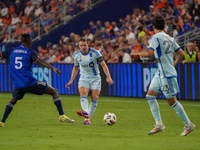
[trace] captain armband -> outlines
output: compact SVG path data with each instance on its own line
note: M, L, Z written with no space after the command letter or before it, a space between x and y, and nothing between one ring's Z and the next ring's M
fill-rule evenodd
M104 60L103 57L101 57L97 59L97 62L100 63Z

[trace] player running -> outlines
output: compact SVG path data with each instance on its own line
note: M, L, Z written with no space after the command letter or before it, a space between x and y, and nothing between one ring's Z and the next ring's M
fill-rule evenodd
M148 133L150 135L160 132L165 130L165 127L162 122L156 97L160 90L162 91L165 96L167 100L169 105L174 109L179 117L184 123L185 124L184 131L179 135L181 136L185 136L195 129L195 125L190 121L182 106L177 100L176 95L179 91L179 89L177 81L177 73L174 66L178 64L183 58L184 56L184 52L176 42L174 38L171 37L164 32L163 33L165 22L162 16L156 16L152 23L154 29L155 35L153 35L149 41L149 46L147 50L148 51L140 52L136 51L132 51L132 55L146 56L150 56L154 54L157 62L158 69L151 83L148 91L146 97L150 106L150 109L154 118L156 122L155 128ZM173 62L173 54L175 51L178 55L177 59Z
M30 35L28 34L23 34L21 39L21 43L22 45L11 50L3 51L5 52L0 53L0 56L4 58L10 59L11 71L14 84L13 98L11 100L7 105L2 119L0 123L0 127L4 127L7 118L11 112L14 106L17 102L18 100L22 99L24 95L28 92L39 95L42 95L43 93L52 95L54 103L56 106L60 116L59 117L59 121L64 122L72 123L75 121L65 116L65 115L63 111L61 100L58 93L58 90L53 88L53 87L43 82L40 82L33 77L32 74L31 65L34 61L45 67L52 69L58 75L60 74L60 70L56 68L55 68L51 65L43 60L39 58L38 54L34 50L30 49L32 45L32 41Z
M87 125L91 125L90 119L94 113L96 109L100 92L101 88L101 76L98 74L100 73L98 64L101 64L103 70L107 77L106 80L109 84L113 84L113 81L110 75L109 71L105 62L103 59L102 55L96 50L92 48L88 47L87 39L83 38L79 41L79 46L80 50L79 51L75 53L74 60L74 65L70 81L65 85L69 89L70 86L73 82L78 73L80 66L80 77L78 85L79 89L80 97L80 101L82 109L82 111L76 111L76 113L80 116L86 117L85 118L84 124ZM92 99L90 104L89 106L88 99L88 94L90 90L91 92L91 99Z

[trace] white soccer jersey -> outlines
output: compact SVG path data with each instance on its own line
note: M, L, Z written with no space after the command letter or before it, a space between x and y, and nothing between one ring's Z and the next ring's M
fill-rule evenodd
M74 66L76 67L80 67L80 70L81 78L88 77L92 77L97 76L95 77L99 76L100 77L99 73L100 73L99 69L99 65L98 64L103 61L103 58L101 54L96 50L92 48L89 48L89 49L87 54L83 54L80 49L79 51L75 53L74 60Z
M175 39L171 37L164 32L163 31L158 33L154 35L153 35L149 41L149 45L148 49L153 49L154 51L155 58L157 62L157 65L158 69L156 73L160 78L162 78L167 77L165 78L173 77L177 77L177 73L173 64L173 56L174 52L178 51L180 48L180 46L176 43Z

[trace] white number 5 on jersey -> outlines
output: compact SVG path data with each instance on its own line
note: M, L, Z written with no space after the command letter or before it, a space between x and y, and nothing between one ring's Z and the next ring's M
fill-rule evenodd
M23 65L22 64L22 57L15 57L15 68L17 69L21 69Z

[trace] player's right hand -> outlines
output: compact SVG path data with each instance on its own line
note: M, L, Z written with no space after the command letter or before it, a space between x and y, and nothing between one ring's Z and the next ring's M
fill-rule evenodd
M58 75L60 75L61 71L59 69L55 68L53 68L54 72Z
M70 88L71 83L72 85L72 81L70 81L66 84L65 88L66 86L69 90Z

